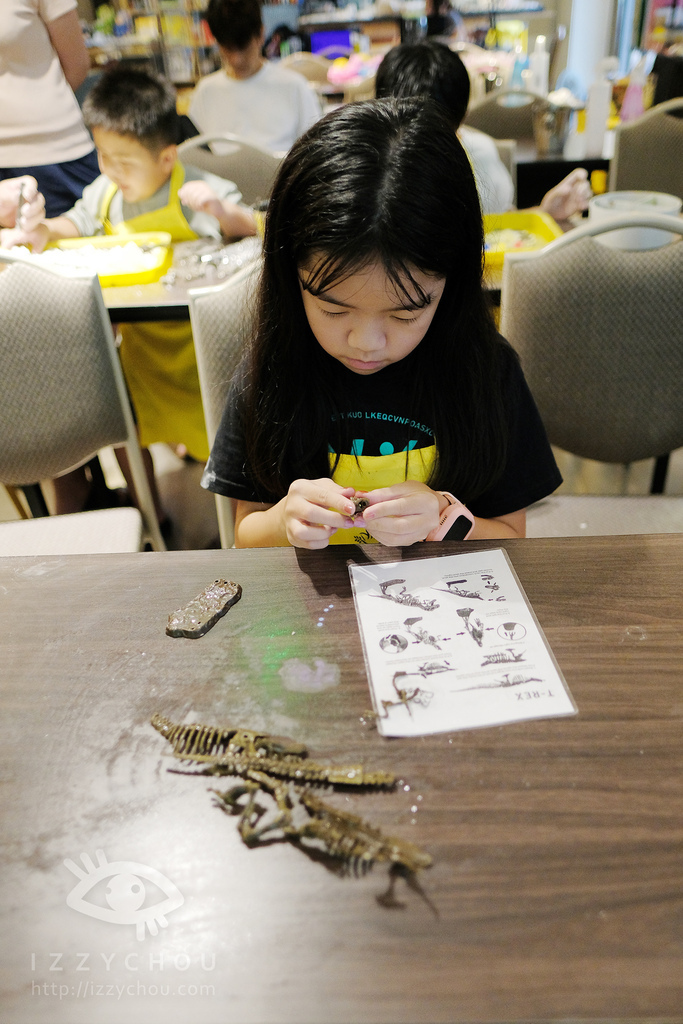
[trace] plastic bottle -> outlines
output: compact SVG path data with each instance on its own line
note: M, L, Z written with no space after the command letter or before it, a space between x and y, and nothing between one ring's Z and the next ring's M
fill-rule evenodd
M564 147L563 155L566 160L583 160L586 156L586 136L585 132L586 122L586 112L584 108L576 110L572 119L573 124Z
M592 170L590 177L590 184L594 195L604 194L607 190L608 182L608 175L606 171L601 169Z
M585 154L587 158L602 156L608 117L609 117L612 97L612 81L607 75L618 68L618 59L609 57L599 62L596 71L596 78L589 88L587 104L585 138Z
M531 87L533 91L540 95L545 97L548 93L549 77L549 54L546 49L546 36L540 35L536 37L534 49L529 59L529 68L532 72L531 79Z
M521 44L517 43L514 50L515 58L510 83L510 88L523 90L525 86L524 79L522 73L528 69L529 62Z
M645 72L645 57L636 64L631 73L629 83L625 91L620 111L620 120L623 122L634 119L642 115L644 111L643 95L646 77Z

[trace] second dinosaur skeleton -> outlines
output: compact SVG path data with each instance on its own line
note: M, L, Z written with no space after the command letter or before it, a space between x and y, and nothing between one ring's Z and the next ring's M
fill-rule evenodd
M287 739L243 729L225 729L201 724L179 725L156 713L150 722L171 744L174 756L180 760L205 766L202 774L240 776L244 782L224 792L213 790L223 810L240 814L239 831L246 845L255 845L268 833L281 832L281 837L299 843L305 841L319 843L328 856L339 859L348 867L368 867L379 860L412 872L431 864L430 856L412 843L384 834L358 817L336 809L320 800L311 790L310 786L322 786L391 789L397 783L394 775L381 771L367 772L362 765L323 765L309 760L306 746ZM266 811L257 801L258 791L268 794L275 802L276 814L267 821L260 823ZM301 807L308 815L303 824L296 824L294 814Z

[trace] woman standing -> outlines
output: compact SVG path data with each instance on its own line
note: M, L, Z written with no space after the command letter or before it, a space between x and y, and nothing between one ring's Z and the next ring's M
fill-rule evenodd
M0 180L28 174L35 178L45 199L47 217L55 217L70 209L81 196L82 191L99 173L93 142L84 124L74 91L87 77L90 62L77 15L76 0L4 0L0 5Z

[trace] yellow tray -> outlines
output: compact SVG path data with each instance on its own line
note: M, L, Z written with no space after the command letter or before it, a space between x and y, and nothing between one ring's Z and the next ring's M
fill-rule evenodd
M542 212L511 211L506 213L484 215L484 233L488 237L490 232L507 230L528 232L531 237L527 240L506 249L487 250L485 254L485 268L493 270L501 270L506 252L513 251L530 251L542 248L549 243L563 234L562 229L550 216Z
M133 242L139 246L154 246L160 249L158 262L152 267L142 271L133 271L129 273L108 274L99 274L100 284L104 288L156 282L167 272L171 265L173 256L171 245L172 238L169 232L146 232L142 233L120 234L62 239L49 244L48 248L57 248L63 250L71 250L81 248L87 245L97 248L111 248Z

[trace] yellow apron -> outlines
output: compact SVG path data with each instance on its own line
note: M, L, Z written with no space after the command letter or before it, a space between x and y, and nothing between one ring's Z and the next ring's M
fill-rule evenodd
M122 324L120 358L136 415L141 444L146 447L153 443L184 444L190 455L203 462L209 454L193 339L189 320ZM170 233L174 242L187 241L198 237L190 227L182 211L178 191L184 180L184 169L178 161L171 172L168 206L114 225L108 219L109 209L117 187L112 183L104 198L101 213L104 230L107 235L162 231Z
M406 472L406 451L377 456L358 456L347 454L341 455L336 468L332 474L332 479L342 487L352 487L357 491L368 491L377 488L390 486L405 479L409 479L424 482L428 481L436 455L436 447L433 445L427 448L410 450ZM377 543L364 527L355 528L340 529L330 538L330 544ZM336 456L332 452L329 456L331 470Z

